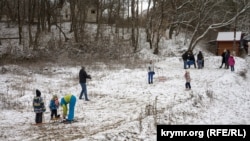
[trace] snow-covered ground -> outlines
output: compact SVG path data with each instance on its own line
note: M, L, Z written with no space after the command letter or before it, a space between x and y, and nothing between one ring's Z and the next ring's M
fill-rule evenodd
M54 94L58 95L61 99L66 93L72 93L78 97L81 90L78 80L78 75L81 65L77 65L73 66L49 63L45 64L40 64L18 65L8 64L0 66L0 128L0 140L6 140L10 141L15 140L21 141L46 140L58 140L101 141L111 140L118 141L122 140L145 141L152 141L156 140L156 124L250 124L250 72L246 72L250 67L250 57L244 58L236 57L235 72L231 72L230 69L219 69L221 62L221 58L203 50L205 57L205 67L202 69L195 69L192 65L190 69L192 91L185 91L185 84L183 64L180 53L174 57L167 57L163 55L156 56L151 53L147 46L141 45L145 47L138 54L139 57L144 59L142 63L130 68L125 65L119 64L113 64L105 65L101 62L95 62L90 65L85 65L87 73L91 75L92 79L87 81L88 94L91 101L77 100L75 111L75 118L78 122L71 124L44 124L40 126L33 125L35 121L35 114L32 107L32 102L36 89L40 90L45 100L47 110L44 115L44 122L49 123L50 113L48 106L50 100ZM184 48L174 46L177 45L175 41L161 41L161 50L162 54L176 53ZM146 66L149 59L153 60L156 66L154 80L154 84L150 85L147 82L147 71ZM108 65L114 65L117 67L111 67ZM196 52L203 48L199 47Z
M79 121L72 124L45 124L41 126L33 126L35 115L32 110L32 100L35 94L35 89L40 89L47 105L52 95L56 94L60 97L68 93L72 93L78 97L80 92L80 86L78 83L78 73L81 66L63 66L49 65L42 67L26 67L15 65L7 65L1 66L0 105L1 109L0 120L1 131L0 136L0 140L87 140L156 140L156 128L155 124L250 124L250 101L249 72L245 78L242 72L249 68L246 60L237 57L236 60L235 72L225 69L218 69L221 59L219 56L206 56L205 61L205 68L200 70L192 68L190 70L192 81L191 80L192 91L185 91L185 82L184 75L185 71L182 66L182 60L178 57L171 57L156 61L156 72L154 84L151 85L147 84L147 76L146 67L139 67L135 69L129 69L122 67L119 69L111 70L104 66L100 66L100 69L91 69L91 66L86 66L86 71L92 76L92 80L88 81L88 85L89 97L91 101L77 100L75 112L75 118ZM49 122L50 116L50 112L48 106L44 116L45 122Z

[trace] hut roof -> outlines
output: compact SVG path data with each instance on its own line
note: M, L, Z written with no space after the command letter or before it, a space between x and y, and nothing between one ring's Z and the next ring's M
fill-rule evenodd
M217 37L217 41L234 41L234 32L219 32ZM240 32L236 32L235 40L238 41L240 41L242 32L238 31Z

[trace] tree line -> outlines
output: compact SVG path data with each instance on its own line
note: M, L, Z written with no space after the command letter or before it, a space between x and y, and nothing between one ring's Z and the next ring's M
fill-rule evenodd
M102 30L106 25L111 25L113 33L117 39L122 40L121 35L128 33L130 34L129 42L134 52L138 51L139 45L140 30L144 30L146 34L146 38L148 43L155 54L159 54L159 43L161 38L164 37L167 31L170 39L179 34L180 32L185 33L188 39L187 44L189 50L193 50L198 43L209 36L208 32L215 31L234 31L239 30L245 32L249 32L250 6L250 1L246 0L170 0L0 0L0 18L6 17L8 26L9 25L14 23L18 25L19 35L19 44L22 44L23 40L23 30L24 26L28 26L28 46L31 47L36 48L37 45L42 32L51 32L51 28L54 24L59 30L64 37L66 43L69 39L61 28L60 12L65 4L65 3L69 3L70 7L70 21L71 27L69 31L73 33L75 42L86 42L86 36L90 37L96 42L103 40L104 36ZM86 32L86 27L87 9L91 6L96 7L96 22L97 28L94 37L87 35L90 33ZM141 10L141 6L146 3L147 7L144 11ZM35 32L32 28L36 26Z

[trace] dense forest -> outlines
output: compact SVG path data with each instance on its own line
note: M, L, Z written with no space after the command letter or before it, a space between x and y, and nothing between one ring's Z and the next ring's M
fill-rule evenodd
M108 40L114 46L129 46L133 54L139 50L139 39L141 31L145 32L146 40L155 55L160 52L159 45L161 38L165 37L171 39L180 33L185 33L187 40L185 43L189 50L193 50L197 44L202 40L208 40L219 31L241 31L244 33L250 33L250 0L189 0L185 1L181 0L0 0L0 22L6 24L6 26L2 26L0 30L4 28L9 28L13 26L17 27L19 33L14 37L9 37L2 34L0 38L0 43L4 40L18 39L18 42L24 49L33 51L38 49L42 42L41 38L52 32L51 27L56 27L59 32L54 33L61 37L46 44L50 44L55 41L59 47L70 42L70 46L77 45L79 50L83 50L86 48L94 48L94 51L109 45L104 43ZM87 20L89 7L94 7L96 11L95 23L89 23ZM62 20L63 8L68 5L69 9L68 13L70 17L68 21ZM70 25L69 31L65 31L61 25L67 21ZM94 24L96 28L93 33L88 32L89 24ZM108 35L104 32L107 27L111 28ZM142 9L142 5L146 5L147 9ZM130 36L124 39L125 34ZM73 36L67 36L70 32ZM49 45L44 47L50 47Z

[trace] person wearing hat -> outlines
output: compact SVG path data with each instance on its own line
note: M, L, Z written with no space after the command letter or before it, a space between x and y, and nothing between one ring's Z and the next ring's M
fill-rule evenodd
M91 76L86 73L85 68L83 65L79 73L79 82L81 86L82 89L80 94L79 99L83 99L82 98L84 92L85 100L88 101L89 101L87 93L86 79L91 79Z
M59 103L57 95L53 95L52 99L50 101L50 105L49 106L51 113L51 120L52 120L54 116L56 120L58 118L61 116L57 114L57 110L59 107Z
M38 123L42 123L43 112L47 111L46 110L46 107L45 109L43 98L42 99L40 90L37 89L36 91L36 95L33 100L33 104L34 112L36 113L35 120L35 121L38 125Z
M75 96L71 94L69 94L65 95L62 99L61 97L60 105L62 106L63 110L63 118L64 120L65 118L68 123L69 121L69 123L73 121L74 119L74 111L76 102L76 98ZM67 106L69 103L69 114L68 111L68 106ZM66 118L68 112L68 118L66 119Z
M186 83L185 84L186 90L190 90L191 88L191 83L190 85L191 79L189 70L186 70L184 77L185 77Z

